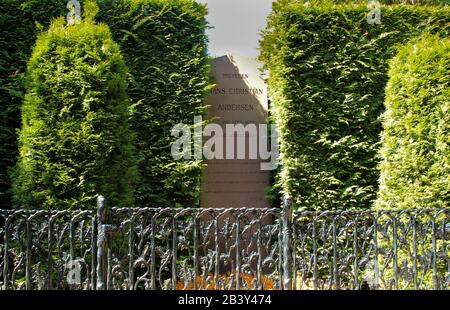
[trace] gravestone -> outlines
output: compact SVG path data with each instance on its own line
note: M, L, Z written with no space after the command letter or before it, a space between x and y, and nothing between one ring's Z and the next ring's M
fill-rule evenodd
M258 61L249 58L227 55L213 60L212 69L212 76L215 86L211 91L208 101L210 122L221 126L223 133L224 143L223 147L225 155L227 146L225 140L231 138L226 136L226 124L241 124L245 126L249 124L267 124L268 110L268 101L267 86L262 78L259 69L261 65ZM203 176L201 199L201 207L206 208L268 208L269 204L266 194L270 181L270 171L261 170L261 160L258 153L257 159L250 159L249 150L249 138L258 141L258 137L247 134L245 141L246 154L244 159L226 159L227 155L222 159L205 160L207 166L204 171ZM235 145L234 150L236 156L238 136L234 134Z

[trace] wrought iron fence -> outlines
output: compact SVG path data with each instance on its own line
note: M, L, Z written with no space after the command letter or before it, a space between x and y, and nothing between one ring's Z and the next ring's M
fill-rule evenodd
M303 212L295 214L293 222L293 271L293 282L296 289L314 288L319 289L450 289L450 228L449 217L450 209L435 210L334 211L318 212Z
M291 212L288 203L283 208L265 209L201 209L115 208L107 209L100 198L97 211L0 210L0 262L0 288L6 289L269 289L448 289L450 285L450 238L449 209L434 210L376 211L355 211Z

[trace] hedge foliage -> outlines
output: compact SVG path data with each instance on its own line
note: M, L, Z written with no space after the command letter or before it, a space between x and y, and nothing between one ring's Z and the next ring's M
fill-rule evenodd
M441 5L443 6L448 5L448 0L376 0L370 1L372 0L288 0L294 2L310 5L318 5L322 6L326 5L345 4L353 4L366 5L366 7L371 7L371 2L377 2L381 4L391 5L393 4L416 5L414 6L427 5Z
M1 11L0 16L0 208L7 208L11 206L10 191L10 179L7 171L14 165L17 154L17 142L16 131L20 126L20 115L19 111L24 92L23 77L28 59L35 41L37 33L49 25L51 18L66 14L67 1L61 0L0 0Z
M379 192L375 206L380 209L442 208L449 207L450 199L450 100L450 38L444 38L426 33L400 48L397 56L390 62L389 81L386 90L386 110L382 117L383 124L382 145L380 152L381 161L379 165L381 172ZM422 215L414 219L429 231L421 242L422 246L417 249L418 262L432 252L433 246L444 251L446 241L437 239L435 246L431 236L430 216ZM433 289L434 283L433 269L417 268L422 288ZM400 248L397 255L400 263L414 265L410 249ZM445 259L438 259L436 265L437 275L446 275L448 268ZM399 282L400 287L413 288L413 283L407 278L400 277ZM445 222L445 216L442 214L433 219L437 228ZM384 272L393 276L394 272L393 265ZM409 244L413 244L413 236L410 232L407 236ZM387 257L381 255L380 264L384 264ZM406 216L404 222L412 220ZM379 244L387 243L380 240Z
M399 53L390 63L389 80L386 91L386 110L383 116L383 128L380 169L381 173L379 194L376 205L380 208L438 208L449 207L450 201L450 49L450 38L441 38L436 35L425 34L424 36L400 48Z
M129 94L133 102L131 119L133 129L137 134L137 149L139 156L139 168L141 179L136 196L138 204L142 206L167 207L181 206L190 207L199 205L199 200L202 163L194 160L174 162L171 153L171 145L175 138L170 135L174 125L181 123L193 126L194 116L205 114L205 107L203 103L209 87L209 72L205 31L207 24L205 18L207 9L193 0L98 0L100 11L97 19L108 24L111 28L114 38L120 45L127 65L130 71L130 81Z
M132 189L137 176L135 160L133 153L133 136L128 123L129 102L126 93L127 70L118 45L112 39L108 28L105 24L96 25L88 18L80 24L66 27L64 17L51 24L49 31L39 35L30 60L28 64L26 93L22 109L22 128L19 135L20 157L14 172L13 192L15 204L22 207L33 207L59 209L92 208L99 193L104 193L110 203L120 207L131 205L133 197Z
M366 208L372 205L377 193L379 173L377 169L381 125L380 116L384 111L384 91L388 78L388 62L396 55L397 47L426 30L434 33L439 32L444 38L450 34L450 7L390 5L381 7L381 24L368 24L367 19L368 12L366 4L314 4L304 5L298 1L278 0L274 5L261 46L261 59L270 71L269 84L272 100L272 113L280 132L282 169L278 177L277 186L291 195L297 207L312 209L337 209Z

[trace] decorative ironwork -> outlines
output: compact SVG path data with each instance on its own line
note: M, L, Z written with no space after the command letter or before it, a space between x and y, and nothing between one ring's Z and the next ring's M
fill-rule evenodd
M265 209L212 209L106 208L103 197L99 197L97 211L0 210L0 288L12 290L31 289L122 289L126 290L187 289L430 289L450 289L450 236L449 209L433 210L335 211L315 212L307 211L291 213L290 200L286 198L283 208Z
M449 217L450 209L422 210L345 211L305 212L295 213L293 222L294 270L293 276L296 289L450 289L450 242Z

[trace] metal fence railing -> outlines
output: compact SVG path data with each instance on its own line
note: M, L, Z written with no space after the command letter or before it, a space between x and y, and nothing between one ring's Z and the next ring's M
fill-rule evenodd
M100 198L97 211L0 210L0 288L12 290L25 289L286 289L450 289L450 238L449 209L436 210L291 212L287 203L284 208L264 209L207 209L107 208Z
M310 288L321 289L450 289L450 236L449 209L435 210L334 211L318 212L303 212L295 214L293 224L293 243L294 277L295 288L300 289Z

